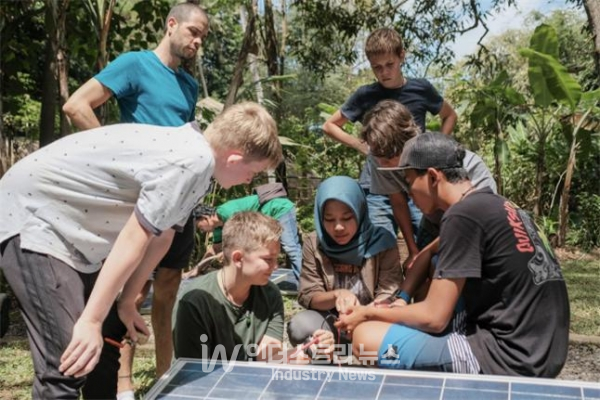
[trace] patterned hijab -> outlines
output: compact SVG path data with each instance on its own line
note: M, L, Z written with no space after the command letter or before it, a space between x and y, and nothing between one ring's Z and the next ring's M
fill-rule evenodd
M318 188L315 201L314 217L316 230L320 249L330 258L342 263L361 267L366 259L371 258L382 251L396 246L396 239L386 229L374 226L369 219L365 194L357 182L348 176L334 176L323 181ZM335 200L345 203L353 212L357 221L357 231L354 237L345 245L339 245L327 233L323 225L323 214L325 203L329 200Z

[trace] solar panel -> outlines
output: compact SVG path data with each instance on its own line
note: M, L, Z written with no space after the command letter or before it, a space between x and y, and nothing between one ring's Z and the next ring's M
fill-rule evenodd
M341 368L329 366L291 366L253 362L222 363L203 360L179 359L146 395L146 399L259 399L263 400L280 399L298 399L302 400L323 399L363 399L460 400L600 400L600 384L596 383L547 379L481 375L468 375L411 371L394 371L369 368Z

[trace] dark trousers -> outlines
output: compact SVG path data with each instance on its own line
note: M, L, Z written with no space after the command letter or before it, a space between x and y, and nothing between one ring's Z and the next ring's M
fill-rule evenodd
M58 371L61 356L71 340L74 325L82 313L99 273L87 274L80 273L64 263L50 256L20 249L20 236L16 236L2 243L0 265L5 277L17 298L26 325L35 371L32 398L37 399L78 399L80 390L85 399L115 399L116 395L120 353L118 348L105 343L99 362L94 370L86 377L78 378L65 376ZM103 326L103 335L120 341L127 330L119 319L116 310L116 305L113 305Z

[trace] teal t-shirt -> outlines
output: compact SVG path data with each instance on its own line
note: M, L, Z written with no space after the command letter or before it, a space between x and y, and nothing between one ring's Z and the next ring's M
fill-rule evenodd
M287 213L295 207L294 203L286 197L280 197L272 199L260 206L259 197L257 194L244 197L228 201L217 207L216 211L220 220L224 223L236 213L244 211L259 211L263 214L271 217L277 219ZM213 230L213 243L219 243L222 241L222 228L220 227Z
M219 270L194 279L180 290L173 314L173 342L176 357L201 358L212 358L215 351L224 351L228 361L234 358L241 361L252 359L252 352L256 353L257 345L265 335L283 342L284 316L284 308L281 294L276 285L271 282L264 286L252 286L248 298L240 308L227 299L218 284L219 275L223 270Z
M198 84L195 79L181 68L174 70L163 64L153 51L126 52L113 61L95 76L98 81L111 90L118 102L121 116L121 122L143 123L164 126L180 126L195 119L195 110L198 94Z

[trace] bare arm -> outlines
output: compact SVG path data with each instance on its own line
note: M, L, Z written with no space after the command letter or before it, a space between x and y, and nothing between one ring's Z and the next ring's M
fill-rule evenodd
M406 271L406 278L402 285L402 290L409 294L412 297L414 297L415 292L423 282L427 279L430 269L431 261L433 256L437 251L439 243L439 237L438 237L418 253L413 262Z
M138 311L135 302L136 299L150 275L167 252L172 242L174 234L174 229L168 229L159 236L152 237L144 257L129 279L126 282L119 300L118 307L119 317L127 328L129 337L135 341L137 336L136 332L145 330L145 323ZM159 284L158 274L154 284ZM155 286L155 296L159 288ZM178 272L177 278L179 278L179 270ZM177 288L179 283L177 279Z
M389 197L395 219L401 231L408 248L409 254L409 259L404 262L410 262L419 251L414 238L411 217L406 196L402 193L389 194Z
M448 102L444 101L441 109L438 115L440 116L442 123L440 128L442 133L449 135L451 135L456 124L457 118L457 114L453 108Z
M111 91L94 78L92 78L74 92L62 108L64 112L78 129L85 130L95 128L101 125L93 110L97 107L105 103L112 95Z
M400 323L425 332L439 333L444 330L452 318L455 306L466 280L467 279L434 279L425 300L402 307L386 308L381 308L369 306L362 306L355 308L349 315L341 315L339 320L335 325L340 328L352 330L362 322L370 320L381 321L391 323Z
M103 343L101 332L102 324L119 292L135 269L144 258L153 235L142 227L133 213L121 231L99 274L88 302L73 329L73 336L71 341L61 358L60 371L69 376L82 376L92 371L98 361Z
M196 219L196 228L204 232L210 232L214 231L216 227L221 227L224 225L217 214L207 216Z
M322 128L325 133L331 138L347 146L355 149L364 155L368 155L368 148L367 144L358 138L349 134L342 129L343 125L349 120L343 116L340 110L338 110L325 122Z

